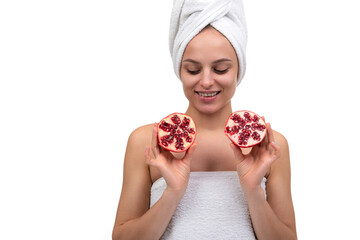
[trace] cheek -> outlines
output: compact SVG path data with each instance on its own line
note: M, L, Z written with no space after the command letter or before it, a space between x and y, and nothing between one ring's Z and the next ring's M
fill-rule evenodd
M234 71L232 75L231 73L231 78L230 76L229 81L230 79L229 84L235 88L237 87L237 80L238 78L237 73L239 72L235 71Z
M227 88L231 88L236 87L237 83L237 79L235 75L233 74L225 76L218 80L222 82L223 87Z
M183 82L183 91L184 95L189 101L191 100L193 96L193 92L192 90L193 88L189 85Z
M191 91L193 87L193 81L190 79L186 77L181 79L182 83L183 89L185 93L186 95L186 93Z
M193 91L194 87L192 83L191 85L188 81L184 81L183 84L183 91L186 97L188 98L193 95Z
M195 76L190 75L186 72L183 72L182 76L181 81L183 85L184 90L193 88L197 81L197 77Z

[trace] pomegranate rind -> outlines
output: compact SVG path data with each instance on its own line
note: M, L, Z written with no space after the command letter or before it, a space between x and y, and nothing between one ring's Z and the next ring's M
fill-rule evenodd
M176 112L167 116L160 121L157 128L158 130L158 142L161 147L169 151L178 153L183 152L184 152L191 147L191 146L195 141L197 132L195 123L192 118L188 115L182 113L178 113ZM176 115L180 118L180 123L183 123L184 118L186 118L190 120L189 124L187 128L188 129L192 129L194 133L188 133L191 138L191 142L183 141L183 149L177 149L175 145L176 145L176 140L175 140L170 144L167 145L163 144L161 138L167 135L169 135L169 132L163 130L160 126L163 121L170 124L175 125L171 119L171 118ZM178 130L180 130L181 131L182 130L178 128Z
M226 136L236 145L242 148L247 148L252 147L260 143L265 137L267 132L266 127L266 123L262 117L255 113L251 111L247 110L241 110L239 111L233 112L229 117L225 125L224 131ZM251 119L254 119L254 116L257 116L258 120L257 122L265 127L262 131L257 129L253 130L252 130L250 126L251 133L256 132L260 135L258 136L259 140L254 140L251 136L247 139L247 143L245 144L240 144L239 137L239 133L234 133L228 132L227 127L230 127L231 130L235 125L239 126L239 132L243 129L245 129L246 128L240 126L240 124L235 123L233 119L232 118L235 114L239 115L241 118L245 119L244 115L246 112L249 113ZM251 121L244 125L248 125L255 122Z

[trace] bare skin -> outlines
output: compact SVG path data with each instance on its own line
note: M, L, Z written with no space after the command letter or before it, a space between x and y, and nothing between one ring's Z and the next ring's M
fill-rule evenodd
M113 232L113 239L159 239L164 232L186 190L191 171L237 171L240 183L247 199L252 222L256 235L258 239L296 239L295 219L291 196L290 183L290 163L288 145L284 136L277 132L272 130L270 124L267 125L268 134L261 144L251 148L241 149L233 145L223 132L226 121L232 111L231 100L236 88L237 64L236 55L229 42L218 32L211 28L206 28L189 43L184 53L183 60L196 60L183 62L181 68L181 75L184 92L189 101L189 106L186 113L193 118L197 126L197 135L196 142L180 159L176 159L171 153L159 147L156 136L157 132L156 123L137 128L129 137L124 163L123 185ZM160 199L153 207L149 208L151 184L163 176L168 186ZM200 96L199 92L215 92L220 92L213 101ZM266 188L266 200L260 184L263 177L267 177ZM229 60L217 62L215 61L224 58Z

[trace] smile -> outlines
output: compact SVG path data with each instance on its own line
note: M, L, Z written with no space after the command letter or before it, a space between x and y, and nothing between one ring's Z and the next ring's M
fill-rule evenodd
M201 92L195 91L195 93L203 97L213 97L219 94L221 91L211 92Z

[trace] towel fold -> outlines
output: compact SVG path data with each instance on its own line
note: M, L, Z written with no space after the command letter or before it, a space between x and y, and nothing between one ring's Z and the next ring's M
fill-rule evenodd
M244 76L246 68L246 58L245 58L247 39L247 30L242 0L174 0L170 23L169 46L175 73L180 80L180 66L183 54L187 45L193 37L195 37L202 29L208 25L210 25L224 35L231 43L238 57L239 69L237 83L239 85Z

